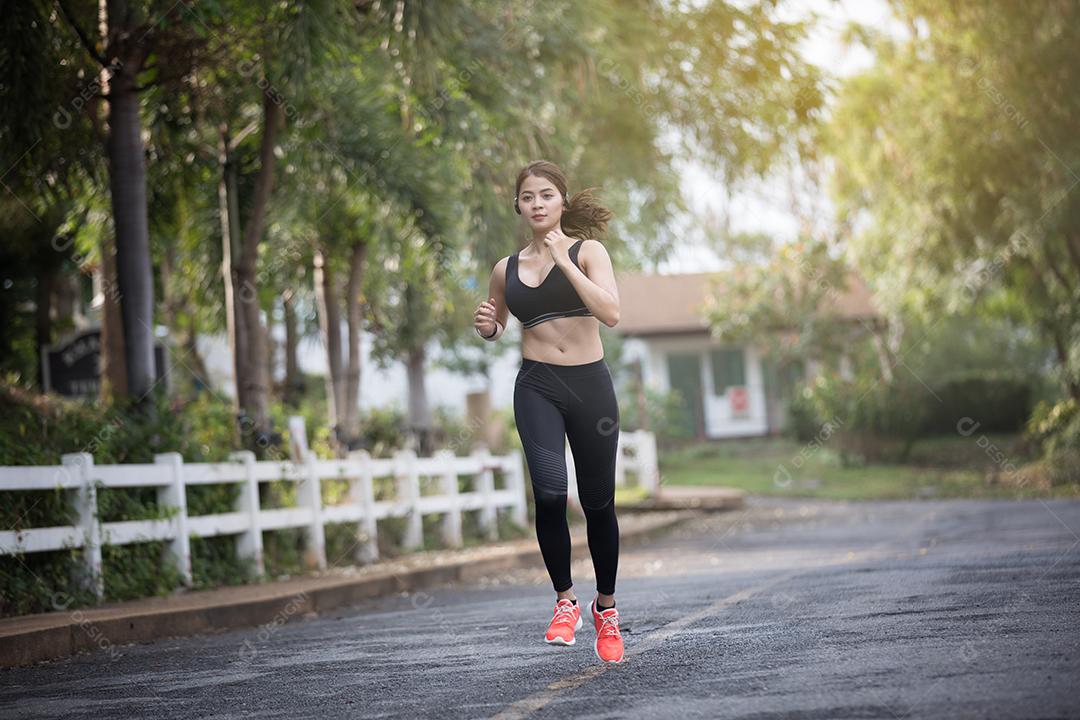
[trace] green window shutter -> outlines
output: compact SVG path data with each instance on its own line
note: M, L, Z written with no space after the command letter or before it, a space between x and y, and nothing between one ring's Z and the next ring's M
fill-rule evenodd
M721 395L725 393L727 388L731 386L745 386L745 373L743 351L740 347L735 349L711 349L710 356L714 390L715 395Z

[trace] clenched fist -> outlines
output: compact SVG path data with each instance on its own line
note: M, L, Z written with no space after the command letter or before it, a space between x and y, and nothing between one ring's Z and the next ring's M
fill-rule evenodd
M495 299L492 297L480 304L474 314L474 326L477 332L483 336L487 337L493 335L496 330L496 316Z

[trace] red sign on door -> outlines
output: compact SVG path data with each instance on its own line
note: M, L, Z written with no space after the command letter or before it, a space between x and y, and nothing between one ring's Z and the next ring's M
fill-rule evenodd
M744 416L748 414L749 410L749 398L746 386L735 386L728 388L728 396L732 414L734 416Z

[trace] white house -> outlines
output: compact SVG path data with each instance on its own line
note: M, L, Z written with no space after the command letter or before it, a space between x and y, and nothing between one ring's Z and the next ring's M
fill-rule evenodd
M785 412L784 389L794 378L781 378L775 367L754 346L724 346L712 338L704 317L704 305L712 281L723 281L724 272L681 274L623 274L617 278L621 304L620 321L614 328L625 337L625 361L639 364L643 385L661 391L679 389L684 397L692 399L687 405L688 420L700 439L768 435L781 431ZM868 288L857 276L851 276L846 292L837 294L828 311L843 318L856 322L876 319ZM814 368L804 368L803 372L812 372Z

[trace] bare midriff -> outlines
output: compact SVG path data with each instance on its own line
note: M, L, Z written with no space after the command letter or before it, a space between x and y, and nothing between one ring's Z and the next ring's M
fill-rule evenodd
M522 338L522 358L562 365L578 365L597 361L605 356L599 333L599 320L591 316L557 318L540 323L530 328L524 328Z

